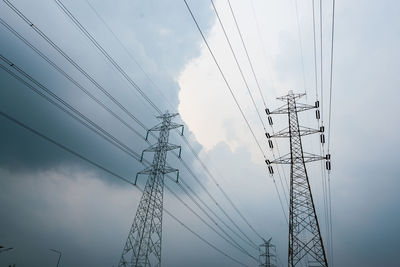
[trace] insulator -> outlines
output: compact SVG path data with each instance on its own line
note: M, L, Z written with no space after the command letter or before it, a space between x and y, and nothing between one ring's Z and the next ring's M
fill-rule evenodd
M326 161L326 168L327 170L331 170L331 162L330 161Z
M268 139L271 138L270 134L268 132L266 133L265 134Z
M274 174L274 171L272 166L268 166L269 173L272 175Z
M266 159L265 161L267 165L270 165L271 163L269 159Z
M320 118L320 112L317 108L316 113L316 119L319 120Z
M269 125L273 125L272 117L270 116L268 116L268 119Z
M320 136L320 140L323 145L325 142L325 138L324 134L321 134Z
M270 115L270 111L267 107L265 110L265 111L267 115Z
M318 99L315 103L315 108L319 108L319 102Z
M324 134L321 134L320 136L320 140L323 145L325 142L325 138Z
M321 126L320 128L320 132L324 132L324 126Z
M326 160L330 160L331 159L331 155L329 154L326 155Z
M273 149L273 144L272 140L268 140L269 147L272 149Z

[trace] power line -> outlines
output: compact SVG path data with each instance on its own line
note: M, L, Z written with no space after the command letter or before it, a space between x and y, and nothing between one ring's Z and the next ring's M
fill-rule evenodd
M191 9L186 0L184 0L184 2L192 18L208 49L213 59L216 64L221 75L235 102L239 110L249 129L252 135L252 136L256 143L265 160L266 160L266 156L254 133L240 105L239 104L237 99L234 94L232 89L225 76L215 56L209 45L207 40L200 27ZM280 197L279 191L277 191L278 196ZM282 209L284 210L283 207L282 205Z
M143 139L146 138L141 134L118 115L92 94L84 87L69 75L45 55L21 35L17 32L8 24L0 18L0 23L23 42L43 59L54 68L67 79L71 82L89 97L103 108L127 127L137 135Z
M330 149L331 129L331 125L332 103L332 94L333 72L333 68L334 46L334 42L335 20L335 0L333 0L332 5L332 13L331 46L330 70L329 99L329 112L328 121L329 119L328 126L328 154L330 154ZM328 171L328 192L329 208L330 234L330 239L331 245L330 243L331 255L331 263L333 267L333 246L332 213L331 194L330 175L330 171Z
M230 0L228 0L229 7L235 23L237 31L238 31L241 41L242 44L245 51L246 56L248 61L251 68L252 73L254 78L261 97L263 101L264 105L265 108L266 106L265 99L262 93L262 91L256 74L251 60L248 52L247 47L244 41L244 39L240 30L235 14L231 5ZM214 7L214 2L213 5ZM222 27L222 22L221 25Z
M127 114L131 118L136 122L142 127L147 130L147 127L142 123L126 108L116 99L102 86L94 79L84 70L70 57L58 46L45 34L35 25L22 13L13 5L7 0L3 0L19 17L23 20L37 33L49 44L69 62L81 73L93 84L101 91L115 104Z
M51 99L23 80L10 71L0 64L0 68L4 69L6 71L19 81L28 87L64 112L71 116L75 119L80 122L85 126L90 129L95 133L104 138L104 139L123 151L136 160L140 162L140 155L132 150L113 136L100 127L60 98L53 93L47 88L42 85L35 80L1 55L0 54L0 58L4 61L38 86L60 102L69 109L73 111L71 112L64 108L56 102Z
M91 41L119 72L135 89L159 114L163 113L161 111L142 90L130 77L118 64L106 51L92 36L86 29L75 17L65 6L60 0L55 0L56 3L61 9L72 21L90 41ZM9 0L4 0L7 1Z
M211 212L219 221L233 233L239 238L250 246L255 249L258 249L254 244L245 239L241 236L235 231L227 224L222 220L220 216L213 211L200 197L185 181L181 179L180 181L180 185L183 186L185 186L187 190L189 190L191 194L192 195L205 206L207 210Z
M68 109L65 108L23 80L12 72L11 72L2 65L0 63L0 67L6 71L16 79L54 105L62 111L66 113L76 120L80 122L85 126L104 139L134 158L136 160L140 162L141 156L113 136L88 118L70 105L59 97L53 93L46 87L41 84L15 65L12 62L0 55L0 59L5 62L39 87L47 93L67 107ZM239 230L245 235L237 225L230 217L222 207L221 208L217 201L212 197L216 204ZM198 179L185 162L184 165L195 179L200 183ZM211 197L210 193L203 187L209 195ZM148 163L146 160L143 161Z
M235 102L237 107L246 123L246 124L252 135L252 136L264 158L266 159L265 153L264 152L258 140L257 139L253 130L249 123L249 122L244 113L236 97L221 68L216 58L209 45L207 40L200 27L191 9L186 0L184 0L184 2L192 18L208 49L212 57L218 68L221 75Z
M212 230L219 236L232 246L240 251L246 255L257 261L257 259L241 246L225 231L220 227L216 221L212 219L210 215L206 212L192 196L187 192L185 188L180 185L180 183L178 183L178 187L182 188L181 189L192 201L213 223L228 237L228 239L219 232L212 226L208 223L197 213L180 197L171 189L166 185L164 185L167 190L173 195L188 209L206 225Z
M302 70L303 77L303 81L304 89L306 93L306 99L307 97L307 92L305 74L305 69L303 51L303 47L302 43L301 30L299 16L297 1L298 0L292 0L294 1L296 17L297 26L299 41L300 54Z
M140 134L126 122L113 112L106 106L98 100L85 89L77 82L67 74L52 61L42 53L35 47L19 34L10 26L2 20L0 18L0 23L2 24L21 40L38 54L65 77L72 82L79 88L83 91L91 98L94 100L104 108L115 117L119 120L136 134L143 139L145 139L145 137ZM190 168L187 166L186 164L186 168ZM146 128L143 129L147 130ZM139 119L138 122L140 122ZM232 218L231 221L233 221Z
M147 130L143 123L142 123L131 113L121 104L114 98L99 84L88 74L74 61L59 47L39 29L14 6L7 0L4 0L14 12L16 12L19 17L20 17L31 27L43 38L54 48L66 59L76 68L87 78L99 89L126 113L133 119L142 127ZM97 42L93 37L93 41Z
M113 136L84 115L69 104L56 95L47 88L20 69L16 66L10 61L1 55L0 54L0 59L2 60L29 80L39 87L58 101L62 103L62 106L48 96L40 91L6 68L0 63L0 67L7 72L17 80L22 83L50 103L54 105L62 111L69 115L74 119L80 122L85 126L104 139L122 150L137 160L140 160L141 156L137 153L133 151ZM67 108L62 107L63 104Z
M313 29L313 33L314 57L314 68L315 82L316 100L317 102L318 98L318 87L317 68L317 61L316 42L316 27L315 14L315 0L312 0L312 9Z
M176 109L170 104L170 103L167 98L159 87L145 70L135 58L129 50L123 43L121 40L112 29L100 14L90 2L89 0L85 0L89 6L102 23L113 36L117 41L119 44L132 60L138 66L141 71L146 77L148 79L155 89L157 89L161 96L163 97L167 104L169 104L171 111Z
M191 176L195 178L196 181L202 188L210 198L221 211L229 220L239 231L242 235L254 245L256 246L256 245L243 231L237 224L229 215L221 206L216 200L210 193L204 185L203 185L195 174L187 165L182 159L181 162L191 175Z
M260 121L263 126L264 130L266 130L266 128L264 122L261 117L260 112L259 112L248 84L243 72L243 71L239 63L237 58L236 53L235 53L229 38L224 27L218 12L216 8L213 0L211 0L212 5L215 13L222 29L225 37L229 45L231 51L242 78L252 101L252 103L258 116ZM263 98L264 104L265 102ZM257 83L258 85L258 80ZM260 92L261 94L261 89Z
M0 115L34 134L42 138L60 148L88 163L119 179L133 186L137 189L142 192L143 190L136 186L126 178L116 173L93 161L79 153L73 150L51 138L36 130L23 123L0 110ZM166 213L173 219L194 235L219 253L241 265L249 266L237 260L220 249L185 224L164 207L163 209L165 213Z

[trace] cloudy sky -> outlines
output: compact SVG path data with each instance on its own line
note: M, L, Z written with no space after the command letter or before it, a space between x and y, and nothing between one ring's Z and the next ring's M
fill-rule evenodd
M0 129L0 245L15 249L0 254L0 266L55 266L58 257L50 248L62 251L61 266L110 266L117 265L141 196L137 188L77 157L11 121L10 117L122 177L131 179L145 167L127 153L118 148L48 101L52 93L113 136L136 154L150 145L143 139L147 129L157 124L157 111L138 92L137 87L162 111L168 110L181 113L176 121L186 125L185 136L191 147L174 130L170 136L170 143L182 145L183 162L170 153L168 163L181 171L180 178L220 217L232 228L235 228L205 192L205 188L245 234L258 245L262 242L236 212L215 184L222 188L258 233L275 243L280 264L287 265L287 246L288 228L275 186L279 191L284 211L287 215L285 178L289 177L288 169L280 169L281 177L269 177L263 158L186 6L184 1L149 1L62 0L65 6L137 86L132 85L66 15L54 0L9 0L35 27L30 26L4 2L0 1L0 113ZM336 3L331 132L332 169L330 182L332 205L333 255L327 254L335 266L397 266L399 232L400 174L397 164L400 132L396 110L399 85L400 5L396 0L372 1L337 1ZM291 91L308 93L301 101L312 104L316 100L315 92L312 1L297 1L297 14L295 0L270 1L252 0L230 0L267 105L271 110L282 104L274 98ZM235 62L210 1L187 0L189 5L265 154L271 159L273 153L267 146L262 125ZM162 266L241 266L209 246L169 216L163 215ZM208 227L174 196L179 197L211 225L215 226L174 181L166 179L164 207L191 229L226 254L249 266L257 266L257 262L230 245ZM229 8L228 0L215 0L215 5L229 37L263 122L267 125L264 106ZM323 1L323 113L326 126L328 121L330 36L332 1ZM320 163L310 163L308 169L324 243L328 246ZM305 150L315 153L319 152L317 136L304 137ZM298 117L305 126L317 127L311 111ZM257 258L258 251L233 234L236 241ZM285 116L274 116L275 129L287 127ZM287 141L278 142L280 154L288 153ZM209 176L189 148L196 153L214 177ZM147 176L140 176L139 188L143 188ZM319 1L315 1L318 31ZM26 77L31 77L44 87L39 86ZM25 78L17 68L26 73Z

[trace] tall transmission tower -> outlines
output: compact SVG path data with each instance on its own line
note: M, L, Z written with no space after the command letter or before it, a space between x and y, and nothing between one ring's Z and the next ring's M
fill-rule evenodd
M270 124L272 124L272 118L268 115L273 114L288 114L289 125L290 126L272 135L265 133L270 144L270 138L289 138L290 142L290 153L271 161L266 160L270 174L274 174L271 164L290 164L290 196L289 219L289 227L288 266L291 267L301 265L310 266L327 267L328 265L319 225L306 167L306 163L319 160L328 160L326 165L330 170L330 156L329 154L324 157L309 153L303 152L302 141L302 136L308 135L316 133L320 133L321 142L325 142L324 131L323 125L319 130L300 126L297 113L319 107L319 102L315 102L315 106L299 103L295 101L306 94L295 94L290 90L288 95L276 98L287 103L273 111L266 110ZM319 110L317 109L317 117Z
M276 267L276 249L274 245L272 245L271 241L271 237L269 240L264 240L264 242L261 246L260 244L260 267Z
M139 174L147 174L148 178L132 225L118 266L140 267L161 266L161 251L162 229L163 202L164 180L164 175L173 172L177 172L177 180L179 176L179 170L167 166L166 162L167 152L176 149L180 149L179 158L181 154L181 147L177 145L168 144L169 130L182 127L182 136L183 134L183 125L172 122L171 119L179 114L166 113L156 118L162 119L162 122L147 131L146 139L151 131L159 131L158 142L143 151L141 161L143 157L144 152L155 152L152 164L144 170L136 174L135 185Z

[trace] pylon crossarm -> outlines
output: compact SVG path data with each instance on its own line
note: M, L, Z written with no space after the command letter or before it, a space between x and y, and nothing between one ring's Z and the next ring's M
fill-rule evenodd
M166 126L162 123L160 123L147 131L150 131L148 132L153 131L160 131L164 129L168 130L175 129L181 127L185 127L181 124L179 124L172 122L170 122L168 126Z
M296 111L299 112L305 111L308 110L313 109L316 107L313 105L306 104L300 103L296 103Z
M287 104L284 104L284 105L270 112L270 114L288 114L288 109Z
M294 94L294 93L290 91L289 94L285 95L286 96L277 97L276 99L283 101L285 101L285 102L289 99L297 99L302 97L306 95L305 93L300 93Z
M159 144L155 144L144 150L143 152L154 152L162 150L168 151L181 148L179 145L172 144L166 143L168 144L163 144L162 148L161 146L160 148Z
M300 132L300 136L304 136L312 134L319 133L320 131L320 130L307 127L300 127L299 132ZM270 135L270 138L289 138L290 136L290 132L288 131L288 127L286 127L286 128L272 135Z
M304 162L306 163L315 161L324 160L325 160L325 157L318 155L317 155L310 153L304 152Z

